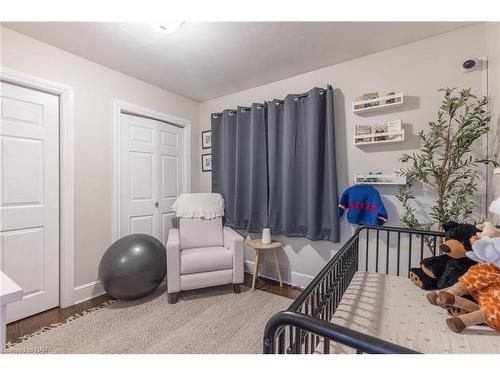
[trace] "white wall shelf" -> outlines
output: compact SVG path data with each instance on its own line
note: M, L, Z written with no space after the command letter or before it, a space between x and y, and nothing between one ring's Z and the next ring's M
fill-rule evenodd
M385 96L372 99L363 100L359 101L354 101L352 104L352 109L354 114L358 114L371 112L385 109L395 107L401 106L404 102L404 93L397 93L399 94ZM386 100L394 100L393 103L386 104ZM367 104L372 106L364 106Z
M406 178L399 176L395 174L379 174L355 173L355 183L358 184L381 185L406 185Z
M354 145L359 146L388 143L403 142L405 139L405 133L403 128L400 132L388 133L389 132L379 133L375 133L359 135L354 135ZM392 139L378 140L377 141L373 140L376 137L396 137ZM369 139L366 141L359 141L364 139Z

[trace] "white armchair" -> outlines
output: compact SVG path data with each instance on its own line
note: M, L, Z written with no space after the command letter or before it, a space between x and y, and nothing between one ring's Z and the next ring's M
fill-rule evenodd
M228 227L223 227L221 217L213 219L187 218L179 218L179 229L170 229L167 245L167 290L169 303L176 303L180 291L233 283L235 293L239 293L244 276L243 268L244 260L244 254L243 237Z

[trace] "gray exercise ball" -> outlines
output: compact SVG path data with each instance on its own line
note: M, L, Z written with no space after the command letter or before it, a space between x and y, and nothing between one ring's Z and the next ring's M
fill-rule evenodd
M165 277L166 273L166 250L164 245L156 238L145 234L131 234L117 240L109 247L101 259L98 272L101 284L109 295L118 299L128 300L140 298L148 294L158 287Z

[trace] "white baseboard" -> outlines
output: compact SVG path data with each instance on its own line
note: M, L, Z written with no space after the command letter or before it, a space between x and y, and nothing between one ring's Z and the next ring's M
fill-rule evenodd
M105 294L105 292L99 280L85 284L79 286L74 289L74 297L73 295L74 304L77 304L98 296Z
M314 277L296 272L292 271L291 272L287 269L280 265L282 280L285 283L293 286L297 286L301 288L305 288L312 281ZM260 276L277 281L278 280L277 276L275 272L275 266L273 262L262 262L260 268ZM245 266L244 268L246 272L253 273L255 268L255 261L245 260Z
M105 294L105 292L99 280L81 285L75 288L73 297L74 305L99 296ZM313 277L292 271L291 273L288 269L281 267L282 281L287 284L304 288L312 281ZM275 273L275 266L273 262L262 262L260 269L260 275L266 278L278 281L277 275ZM255 261L245 260L245 271L248 272L253 273L255 268Z

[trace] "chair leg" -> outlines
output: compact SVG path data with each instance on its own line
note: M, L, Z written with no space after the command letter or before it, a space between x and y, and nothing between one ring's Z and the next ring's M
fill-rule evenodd
M177 303L178 299L178 292L173 292L175 293L167 293L168 301L169 304L173 304Z
M235 294L239 294L241 291L241 284L233 284L233 289Z

